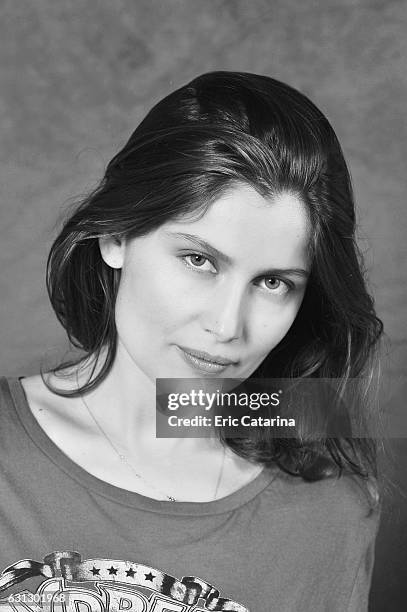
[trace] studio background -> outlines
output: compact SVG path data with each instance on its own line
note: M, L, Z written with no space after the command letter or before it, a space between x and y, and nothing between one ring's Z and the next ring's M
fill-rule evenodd
M330 119L342 144L351 171L359 213L360 239L379 316L383 319L388 340L383 359L383 370L390 392L386 394L386 410L403 411L406 394L407 345L405 315L407 277L406 254L406 118L407 4L402 0L324 0L314 1L288 0L141 0L11 1L1 2L0 127L1 157L0 196L0 374L11 376L36 373L44 359L63 354L68 345L48 302L44 280L46 257L64 208L95 187L107 162L116 153L152 105L166 94L202 72L221 69L256 72L276 77L306 93ZM371 612L405 611L407 552L407 439L391 441L393 487L385 498L382 526L378 538L371 598Z

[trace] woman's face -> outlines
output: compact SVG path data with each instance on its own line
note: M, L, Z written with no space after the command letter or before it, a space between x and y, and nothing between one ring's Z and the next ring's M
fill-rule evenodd
M116 305L116 319L119 341L118 350L124 352L136 366L153 381L157 378L188 378L203 377L246 378L255 371L268 354L283 338L294 321L304 295L309 267L307 251L310 229L306 209L298 197L287 192L267 200L249 186L235 186L214 202L199 220L170 221L145 236L126 241L118 242L110 238L101 240L101 251L106 264L122 270Z

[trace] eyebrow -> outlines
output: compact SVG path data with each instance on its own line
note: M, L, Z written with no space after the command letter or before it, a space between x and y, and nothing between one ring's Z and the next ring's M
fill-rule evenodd
M178 232L173 232L165 231L166 234L171 237L186 239L192 243L205 251L214 258L222 262L226 265L231 266L233 263L233 259L220 251L203 239L193 234ZM259 273L265 275L270 274L283 274L300 276L306 279L309 277L309 271L302 268L293 267L295 268L272 268Z

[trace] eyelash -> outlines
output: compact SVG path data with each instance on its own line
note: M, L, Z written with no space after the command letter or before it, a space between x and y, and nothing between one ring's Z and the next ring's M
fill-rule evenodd
M208 270L200 270L201 266L195 266L187 262L186 258L191 257L200 257L207 261L214 267L215 267L213 262L208 256L198 252L191 252L185 254L181 256L181 260L188 269L200 273L205 273L216 274ZM286 280L271 276L261 277L261 280L272 278L278 281L284 285L286 289L283 293L284 294L291 292L295 287L293 283ZM262 289L267 293L271 294L276 292L266 289Z

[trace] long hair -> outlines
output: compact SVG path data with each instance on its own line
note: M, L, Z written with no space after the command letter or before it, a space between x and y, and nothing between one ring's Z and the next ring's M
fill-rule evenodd
M170 220L204 213L212 203L231 187L241 184L250 186L266 198L286 191L296 196L306 205L312 228L310 247L312 262L311 273L302 305L290 330L252 376L335 378L345 383L350 378L357 380L357 392L361 415L368 409L367 388L372 375L375 346L382 332L382 324L375 314L373 301L366 288L362 259L355 240L355 210L350 177L339 142L328 120L308 98L286 84L265 76L233 72L212 72L198 77L160 101L147 115L118 154L110 161L99 187L84 200L68 220L51 248L47 269L47 286L52 305L72 344L96 360L103 354L103 365L80 389L69 392L53 389L57 394L74 396L96 387L108 374L115 358L117 341L114 312L120 272L107 266L100 256L98 237L110 235L131 239L148 233ZM370 439L328 438L311 443L299 438L287 440L270 439L264 431L259 431L257 438L224 440L237 454L268 465L277 464L286 471L312 481L346 470L367 478L375 476L375 443ZM60 372L68 364L62 364L53 371Z

